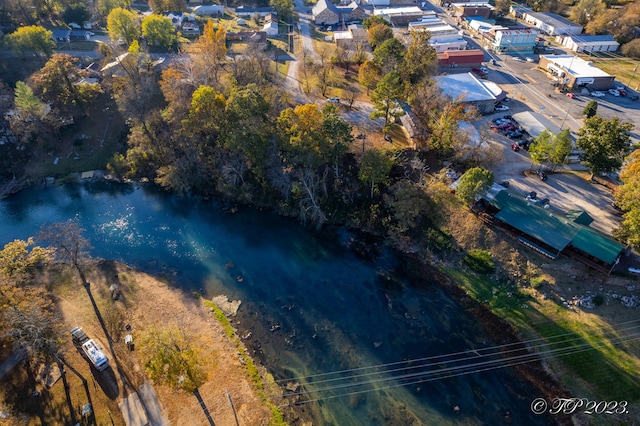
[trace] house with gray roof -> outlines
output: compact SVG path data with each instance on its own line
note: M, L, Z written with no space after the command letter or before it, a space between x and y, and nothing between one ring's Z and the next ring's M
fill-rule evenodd
M318 0L312 11L313 18L316 24L321 25L332 25L340 23L343 21L361 20L367 17L367 13L354 1L345 6L339 6L332 3L328 0Z

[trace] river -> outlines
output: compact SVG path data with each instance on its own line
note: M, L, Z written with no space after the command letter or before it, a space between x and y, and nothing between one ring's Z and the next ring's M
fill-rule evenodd
M431 285L429 276L409 281L400 271L397 257L387 249L374 261L360 260L349 247L353 237L345 230L315 232L272 213L243 209L232 215L215 202L196 201L167 194L151 186L94 181L47 188L31 188L0 202L0 244L34 235L43 224L77 218L93 246L92 255L121 261L148 272L170 274L178 285L209 297L220 294L243 302L233 322L248 347L278 380L290 379L303 385L304 398L316 401L300 405L320 425L496 425L510 423L517 425L550 425L551 419L534 415L529 408L536 391L507 368L474 373L487 358L474 359L478 351L493 345L473 318L461 309L439 286ZM445 354L447 364L437 364ZM277 405L281 398L273 396Z

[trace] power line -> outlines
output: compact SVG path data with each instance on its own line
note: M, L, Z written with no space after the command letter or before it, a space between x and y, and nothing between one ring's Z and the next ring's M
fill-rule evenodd
M334 395L322 396L313 399L296 402L296 404L304 404L324 400L364 393L411 385L438 380L440 380L513 366L548 359L554 357L562 357L600 348L605 347L607 343L596 345L586 343L575 348L560 348L541 353L536 353L503 359L499 359L488 362L484 362L461 367L454 367L433 372L407 375L403 377L395 377L385 378L368 382L342 385L320 390L312 390L291 394L287 394L293 396L324 392L334 390L386 382L399 379L403 380L416 379L408 382L394 384L374 389L366 389ZM618 343L625 341L631 342L632 341L640 340L640 333L630 338L618 338L611 342Z
M388 386L384 388L409 385L426 381L436 380L468 374L545 359L555 356L565 356L599 348L611 343L613 344L640 339L640 333L635 333L630 336L618 337L602 343L593 345L588 342L568 347L552 348L556 346L582 340L584 339L576 333L567 333L550 337L549 340L570 335L577 336L571 339L563 339L540 344L534 347L545 351L510 356L505 359L503 354L513 352L531 351L531 348L524 347L507 351L497 352L500 349L524 344L525 342L502 345L470 351L466 351L426 358L378 365L318 374L313 376L306 376L305 378L323 377L348 372L365 371L369 369L376 369L427 360L444 359L446 360L436 363L419 365L383 371L379 371L329 379L313 382L315 384L358 379L369 376L378 377L372 380L353 383L336 384L319 389L312 389L286 394L286 396L293 396L324 392L352 387L357 387L369 384L383 383L393 380L412 380L417 378L417 381ZM454 363L497 355L503 355L496 359L468 364L466 365L441 368L435 371L421 371L408 373L410 370L436 366L449 363ZM457 355L465 355L471 352L475 353L477 357L468 357L456 359L446 359ZM617 330L617 332L628 332L640 327L637 325ZM387 377L379 377L398 372L403 374ZM533 339L528 342L538 342L545 339ZM480 354L482 352L491 350L496 351L492 353ZM369 392L373 390L365 390L356 392Z
M500 350L502 354L511 352L514 350L506 351L503 350L514 346L529 345L538 342L547 342L548 340L555 339L567 336L577 336L572 339L568 339L564 341L552 342L554 344L558 344L582 338L574 332L569 332L552 336L526 340L507 344L496 345L484 348L472 349L446 354L401 361L387 363L341 370L310 375L276 380L276 383L295 381L300 381L312 379L315 385L331 379L317 381L314 379L332 375L369 370L373 369L378 370L384 368L405 364L419 363L425 361L429 361L484 351L496 351ZM630 327L624 327L617 330L623 332L639 328L640 324ZM633 320L617 324L621 326L637 322L637 320ZM543 343L541 347L547 346L551 343ZM492 354L486 354L481 356L487 356ZM348 376L351 378L356 376Z

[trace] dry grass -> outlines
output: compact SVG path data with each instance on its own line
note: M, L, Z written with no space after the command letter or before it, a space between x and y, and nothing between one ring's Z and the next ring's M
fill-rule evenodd
M209 361L205 363L209 379L199 390L212 417L217 424L236 424L226 394L227 389L231 395L241 424L268 425L273 416L260 400L237 354L238 350L226 335L222 327L211 312L197 298L149 276L119 264L104 262L88 274L92 292L112 339L117 362L111 356L105 335L97 319L86 292L78 284L75 274L66 268L52 269L45 279L55 283L50 285L56 297L56 304L62 316L65 331L80 325L88 336L97 340L110 358L114 380L118 389L117 395L109 397L101 387L101 382L95 380L87 362L82 358L69 339L65 340L65 359L88 380L97 425L125 425L117 405L122 398L146 381L144 370L135 350L131 353L124 344L125 324L129 324L135 341L149 328L160 325L166 325L184 328L192 335L198 336L198 344ZM24 389L22 408L32 416L13 419L9 424L22 425L60 424L71 423L62 384L59 380L49 391L39 388L41 395L39 401L30 396L32 389ZM206 418L195 396L156 384L156 389L166 417L174 425L206 424ZM81 380L68 373L72 403L77 411L87 400ZM108 286L117 282L121 293L117 301L112 300ZM21 369L17 369L16 380L22 380L19 376Z
M631 58L606 58L581 55L584 60L592 61L594 65L611 75L615 76L616 80L624 84L633 89L637 89L640 84L640 73L633 71L640 65L640 61L635 60Z

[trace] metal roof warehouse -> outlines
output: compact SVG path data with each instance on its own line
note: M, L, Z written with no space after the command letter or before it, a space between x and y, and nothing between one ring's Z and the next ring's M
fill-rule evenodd
M567 217L555 213L535 202L513 194L503 189L487 200L492 207L498 210L494 215L494 220L503 227L517 234L520 242L549 258L556 259L562 252L598 270L605 272L610 272L624 248L624 246L588 227L581 224L580 216L572 212Z

